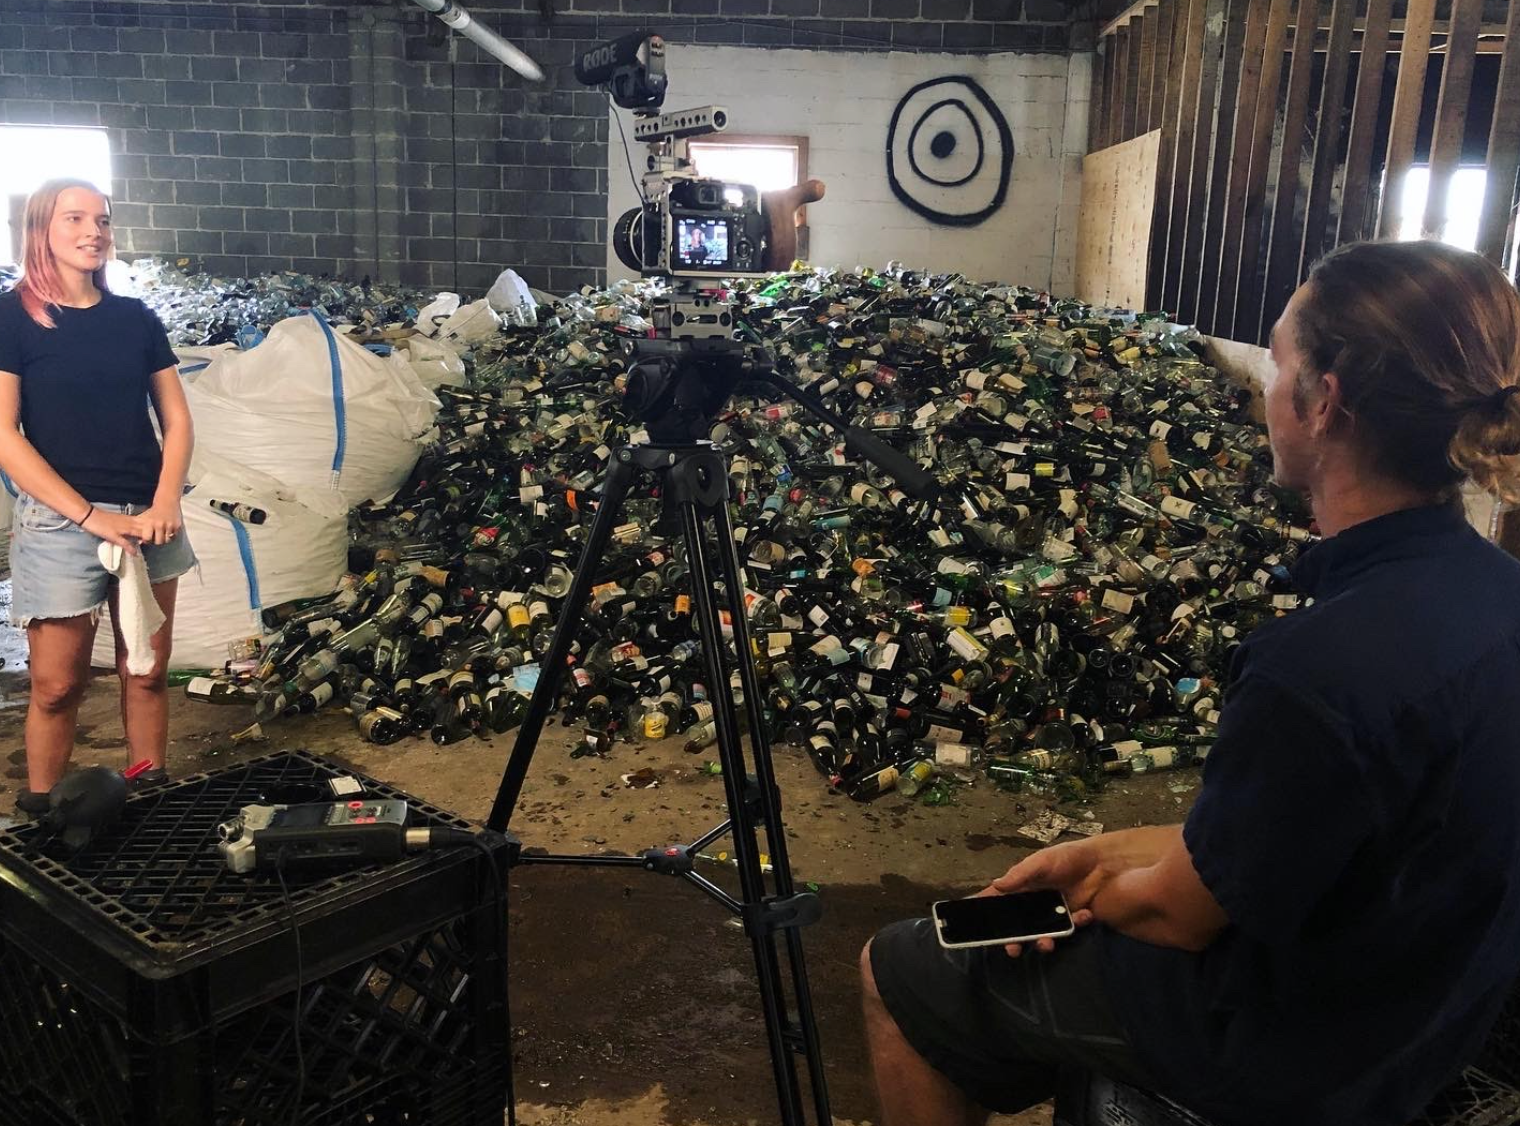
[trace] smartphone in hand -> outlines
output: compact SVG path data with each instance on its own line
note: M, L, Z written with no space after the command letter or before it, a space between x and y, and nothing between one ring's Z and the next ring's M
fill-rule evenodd
M955 949L1031 942L1041 938L1057 938L1071 935L1075 928L1068 908L1061 893L1051 888L1031 891L939 901L933 903L931 915L940 944L946 948Z

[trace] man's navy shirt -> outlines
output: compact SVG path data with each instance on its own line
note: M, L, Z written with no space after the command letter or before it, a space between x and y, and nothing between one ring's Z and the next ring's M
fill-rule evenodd
M48 307L56 327L49 329L35 323L22 307L18 293L0 294L0 370L18 375L21 381L21 420L25 437L60 476L89 502L151 504L157 488L163 455L149 416L151 374L177 363L161 322L141 301L104 292L98 304L87 308Z
M1184 827L1184 840L1198 874L1230 919L1228 928L1201 954L1157 947L1102 929L1109 988L1136 1051L1174 1098L1224 1123L1403 1126L1475 1055L1520 969L1520 564L1472 531L1457 504L1400 511L1349 528L1305 552L1293 575L1315 603L1251 633L1233 664L1216 742L1205 764L1201 794Z

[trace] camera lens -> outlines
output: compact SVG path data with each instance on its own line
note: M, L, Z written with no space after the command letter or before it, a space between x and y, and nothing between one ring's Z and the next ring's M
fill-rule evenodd
M726 128L727 122L727 115L725 111L719 110L714 112L712 120L712 124L718 129L722 129Z
M646 268L642 259L643 243L642 217L644 213L642 208L634 208L621 215L614 225L612 235L613 248L618 258L628 269L641 272Z

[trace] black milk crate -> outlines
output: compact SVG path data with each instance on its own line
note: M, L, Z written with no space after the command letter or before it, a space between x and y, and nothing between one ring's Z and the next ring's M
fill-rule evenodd
M505 878L518 846L509 836L484 833L494 864L477 848L453 847L384 864L314 874L287 871L288 901L274 873L232 874L217 851L218 827L248 804L280 798L349 771L303 751L285 751L177 782L129 799L122 821L72 859L60 846L38 846L35 825L0 832L0 1126L289 1126L501 1126L510 1084ZM409 801L413 824L470 828L465 821L373 780L357 776L369 794ZM297 976L292 914L299 923L302 960L299 1032L295 1015Z

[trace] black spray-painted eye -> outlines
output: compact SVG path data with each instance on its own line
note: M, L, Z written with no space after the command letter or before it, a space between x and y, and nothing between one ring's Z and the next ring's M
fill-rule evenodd
M1008 122L984 89L971 77L950 76L921 83L908 92L894 110L887 141L887 175L894 194L906 206L936 223L960 226L976 225L991 216L1006 199L1015 150Z

